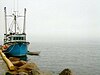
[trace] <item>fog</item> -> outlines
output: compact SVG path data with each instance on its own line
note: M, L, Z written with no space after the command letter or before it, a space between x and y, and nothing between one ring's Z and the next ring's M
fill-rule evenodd
M4 7L7 7L7 10L8 14L11 14L14 9L19 11L19 14L23 14L23 9L25 8L27 9L26 26L26 28L27 38L30 42L31 40L36 42L37 41L60 41L77 40L90 40L94 39L99 40L100 36L100 0L0 0L0 40L4 39L3 38L3 34L5 33L4 26ZM18 23L19 25L21 24L19 23Z

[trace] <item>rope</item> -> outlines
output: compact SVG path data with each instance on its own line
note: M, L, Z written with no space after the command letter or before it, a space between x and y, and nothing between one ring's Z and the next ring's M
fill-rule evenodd
M12 32L13 30L12 31L13 27L14 20L13 20L10 25L9 27L9 31Z
M17 27L17 31L18 29L21 34L21 30L17 22L16 23Z

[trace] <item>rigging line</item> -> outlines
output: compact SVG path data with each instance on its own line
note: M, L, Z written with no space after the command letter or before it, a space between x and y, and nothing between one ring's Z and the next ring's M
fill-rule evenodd
M21 34L21 30L17 22L16 21L17 28Z
M10 25L9 28L9 30L12 30L13 26L14 20L13 20Z
M14 22L13 20L11 28L11 32L13 32L13 29L14 25L13 27Z

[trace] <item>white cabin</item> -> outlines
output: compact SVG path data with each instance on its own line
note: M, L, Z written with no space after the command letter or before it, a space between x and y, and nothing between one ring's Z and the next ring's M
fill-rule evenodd
M4 43L17 42L26 42L26 34L7 34L9 35L5 35L4 42Z

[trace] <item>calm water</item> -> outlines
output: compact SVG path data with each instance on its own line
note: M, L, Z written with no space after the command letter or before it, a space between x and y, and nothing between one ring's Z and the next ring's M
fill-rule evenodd
M36 62L39 66L40 68L45 70L49 70L56 73L60 73L63 69L68 68L69 68L73 71L74 75L100 75L100 42L78 42L74 43L68 42L65 42L61 43L32 43L30 46L30 51L41 51L40 56L28 56L31 60L29 61Z

